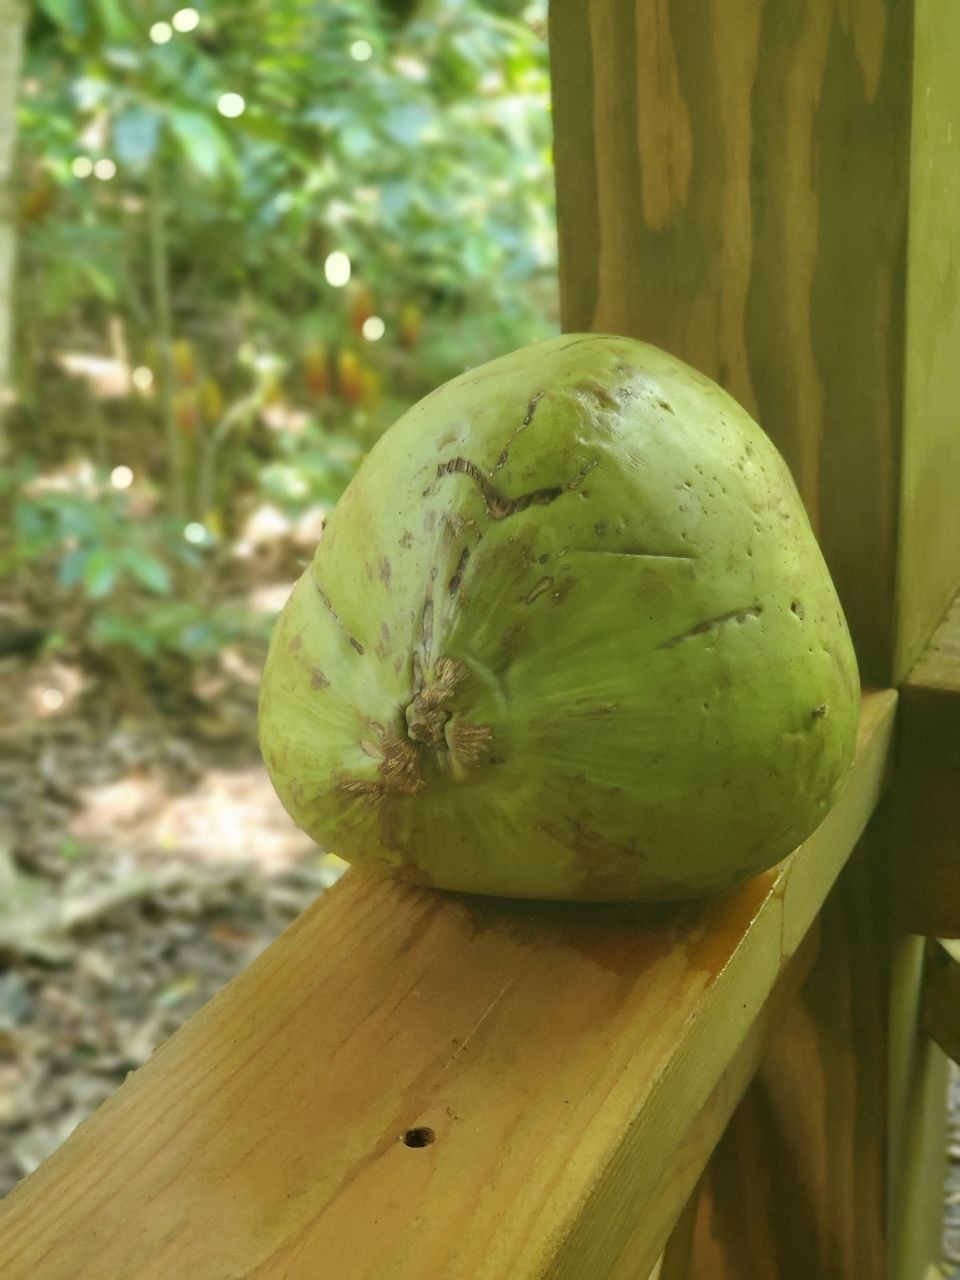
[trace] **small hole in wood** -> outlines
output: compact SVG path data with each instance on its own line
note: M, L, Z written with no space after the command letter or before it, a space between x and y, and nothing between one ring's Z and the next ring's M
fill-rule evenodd
M428 1127L418 1126L407 1130L404 1134L402 1139L405 1145L412 1148L421 1148L432 1144L435 1140L436 1136L434 1130Z

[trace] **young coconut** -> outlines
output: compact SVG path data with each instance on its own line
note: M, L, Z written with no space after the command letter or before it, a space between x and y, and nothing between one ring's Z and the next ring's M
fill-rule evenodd
M644 343L602 335L565 335L515 352L453 379L413 407L373 448L333 513L316 553L278 622L261 686L261 743L274 786L295 821L326 847L359 865L415 883L487 894L576 900L677 899L717 891L776 863L813 831L829 809L854 751L859 698L857 665L841 607L788 469L769 439L729 395L682 362Z

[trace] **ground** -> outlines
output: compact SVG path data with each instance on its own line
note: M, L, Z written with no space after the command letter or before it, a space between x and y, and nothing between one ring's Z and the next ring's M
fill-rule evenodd
M153 713L115 718L108 687L68 665L8 658L0 662L0 1047L0 1196L40 1162L189 1016L259 952L342 871L342 862L321 852L295 828L275 797L255 747L257 669L240 662L211 686L215 697L193 704L184 723Z

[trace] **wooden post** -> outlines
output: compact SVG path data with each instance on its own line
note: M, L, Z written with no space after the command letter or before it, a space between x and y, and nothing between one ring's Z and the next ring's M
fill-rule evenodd
M830 0L595 0L553 0L550 19L563 328L624 333L661 345L721 382L759 419L792 468L843 601L866 682L898 683L915 661L960 583L960 232L960 9L930 0L871 0L849 5ZM922 942L891 930L886 890L891 858L888 823L878 826L825 912L825 952L723 1144L707 1184L711 1209L697 1219L691 1276L917 1280L936 1255L936 1215L916 1205L944 1111L944 1061L918 1031ZM724 1243L756 1216L761 1203L767 1232L790 1220L795 1248L782 1238L723 1268ZM788 1154L794 1176L782 1177Z
M954 231L960 191L960 12L931 0L840 5L831 0L787 0L763 6L748 0L553 1L551 31L563 328L629 334L663 346L721 382L756 416L789 461L841 593L866 682L885 684L903 675L922 648L960 581L960 505L955 498L960 462L954 407L960 398L960 240Z

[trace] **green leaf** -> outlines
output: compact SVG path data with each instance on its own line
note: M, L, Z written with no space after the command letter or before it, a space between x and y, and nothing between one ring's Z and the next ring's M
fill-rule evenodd
M132 106L120 114L113 123L113 146L118 159L131 168L141 170L147 167L156 150L160 138L161 119L157 112L142 106Z
M133 576L140 584L156 594L167 594L171 586L170 574L165 564L157 558L133 549L125 551L123 558L125 564Z
M359 158L369 153L376 145L376 141L372 132L360 123L350 123L340 130L338 138L343 153L350 158Z
M109 594L116 582L121 565L116 554L101 548L90 552L86 559L83 570L83 578L87 595L92 599L101 599Z
M97 7L106 36L110 41L122 41L132 38L135 32L135 27L120 0L97 0Z
M156 638L140 623L124 616L102 611L94 620L91 629L91 636L97 643L120 645L130 648L147 658L155 658L161 649Z
M108 272L104 270L98 265L88 260L78 263L78 273L86 279L93 291L102 299L107 302L115 302L119 292L116 281L112 279Z
M87 28L87 13L82 0L40 0L40 8L54 23L75 33L84 33Z
M197 111L174 107L170 113L171 127L189 163L206 177L213 177L224 165L232 163L233 155L230 145L220 128L207 116Z
M74 103L80 112L89 112L94 110L102 103L111 97L115 90L110 80L103 76L90 75L81 77L75 80L70 87L70 93Z
M381 207L385 213L392 217L398 217L405 213L415 198L415 190L412 183L402 180L392 180L382 184L380 201Z
M69 588L79 585L83 581L88 553L76 547L64 555L58 567L58 580L60 585Z
M417 103L410 103L398 107L391 111L384 122L384 127L389 137L401 145L411 146L419 142L422 134L434 118L434 114L427 106Z

